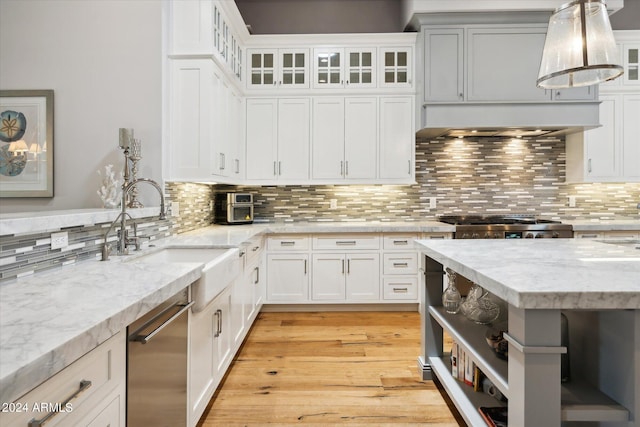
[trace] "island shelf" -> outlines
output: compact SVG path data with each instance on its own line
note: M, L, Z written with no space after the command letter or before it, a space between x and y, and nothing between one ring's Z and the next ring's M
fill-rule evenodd
M469 269L461 268L458 259L449 260L442 252L453 258L457 256L458 250L449 250L456 242L419 242L422 246L429 246L429 250L423 248L421 260L424 277L421 299L422 329L422 353L417 362L425 379L437 378L468 425L481 426L485 423L478 410L480 406L508 406L509 426L526 427L545 425L560 427L565 422L602 422L609 426L631 427L637 422L638 382L638 367L632 356L631 366L627 365L632 384L621 397L616 395L616 388L594 382L592 377L584 378L583 372L577 370L568 383L561 383L561 355L567 351L560 343L561 312L591 310L596 317L615 318L617 314L623 316L627 325L631 318L630 334L636 341L640 335L640 315L638 310L613 311L609 308L520 307L506 301L508 313L508 331L505 335L509 343L508 361L500 359L485 341L488 325L479 325L467 319L464 315L447 313L442 306L445 268L469 274ZM450 336L483 373L508 400L508 404L470 387L452 376L450 355L443 347L445 333ZM473 280L483 287L482 275L476 275ZM430 250L433 245L439 250ZM446 252L440 249L446 245ZM496 284L488 282L490 287Z

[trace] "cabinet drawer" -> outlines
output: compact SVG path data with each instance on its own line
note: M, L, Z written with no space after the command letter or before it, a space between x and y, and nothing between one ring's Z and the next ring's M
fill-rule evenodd
M383 256L383 268L384 274L404 275L417 274L417 267L418 253L385 253Z
M99 405L101 400L112 390L125 381L126 349L125 335L124 330L76 361L25 395L16 400L14 406L12 411L0 413L0 425L8 427L26 427L31 420L41 420L51 412L56 412L46 422L46 427L72 425L70 418L75 414L89 410ZM54 411L55 405L64 402L71 398L67 405L63 404ZM24 412L17 412L20 408Z
M417 277L405 277L391 278L385 277L383 280L383 298L386 300L416 300L418 296L418 281Z
M268 251L293 251L308 250L310 246L310 238L306 235L276 235L268 237Z
M261 235L260 237L255 237L250 240L243 245L244 249L246 252L245 256L246 256L245 266L250 267L259 257L262 253L264 249L264 239Z
M400 250L415 249L414 240L418 239L418 236L413 234L399 234L397 235L385 235L382 237L383 243L383 249L388 250Z
M378 235L357 234L359 235L319 235L313 236L313 249L322 250L358 250L365 249L367 250L380 248L380 239Z

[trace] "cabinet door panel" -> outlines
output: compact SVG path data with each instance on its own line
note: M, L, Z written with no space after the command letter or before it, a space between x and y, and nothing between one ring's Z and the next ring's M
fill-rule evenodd
M308 256L305 254L268 255L267 275L268 273L267 286L267 299L270 301L304 301L308 300Z
M622 166L624 177L628 179L640 180L640 95L635 94L633 95L623 95L623 107L624 113L622 121L623 125L622 138Z
M376 159L377 145L377 100L374 96L365 98L347 98L345 101L345 107L344 125L345 129L344 176L348 179L363 179L368 178L375 179L377 167Z
M312 161L312 177L315 179L338 179L342 178L344 171L344 131L345 127L344 118L344 113L345 107L343 98L315 98L313 102Z
M515 29L467 29L468 46L467 53L467 101L547 101L551 99L551 92L536 87L537 76L542 52L545 40L545 28L519 28Z
M314 76L313 87L317 89L324 88L336 88L343 87L344 83L343 71L344 53L343 49L338 48L334 49L314 49Z
M346 263L344 254L314 254L312 260L312 275L312 300L345 300L345 285Z
M172 62L172 84L170 108L170 114L171 176L176 179L191 179L196 180L209 178L212 170L211 161L213 88L211 79L213 64L211 60L181 60Z
M300 99L280 99L278 102L278 161L277 170L279 179L288 180L307 180L309 177L309 156L310 134L310 103L308 98Z
M464 58L463 51L463 46L464 29L443 29L439 30L425 30L425 73L424 77L425 87L425 101L462 101L464 97L463 89L464 73L463 62Z
M247 104L246 147L246 173L247 179L255 180L276 179L277 131L277 101L274 99L248 99L246 103Z
M406 179L414 176L414 152L415 138L413 122L413 98L409 96L402 97L384 97L380 99L380 169L379 178L384 179Z
M622 113L618 110L620 106L615 96L614 97L603 95L601 98L600 110L599 114L601 127L589 130L585 132L586 168L585 175L591 179L609 177L613 177L619 174L619 165L618 161L619 153L619 130L616 121L616 115Z
M347 270L346 293L346 298L354 300L378 300L380 295L380 274L379 276L380 267L379 254L355 254L351 255L347 255Z
M284 49L279 51L279 85L283 88L309 88L309 65L308 63L309 53L308 49Z

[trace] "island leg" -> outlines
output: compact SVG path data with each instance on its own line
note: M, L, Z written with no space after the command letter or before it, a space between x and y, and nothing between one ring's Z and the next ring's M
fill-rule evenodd
M427 312L429 306L442 306L443 279L444 273L443 265L427 256L422 256L422 267L424 274L424 285L422 289L420 306L421 322L421 354L418 360L418 366L424 380L433 380L433 375L429 361L429 357L434 356L441 356L443 352L443 332L442 328Z
M509 405L508 414L510 427L561 427L561 356L566 350L561 344L561 319L560 310L526 310L509 305L509 333L505 336L509 342L508 360Z

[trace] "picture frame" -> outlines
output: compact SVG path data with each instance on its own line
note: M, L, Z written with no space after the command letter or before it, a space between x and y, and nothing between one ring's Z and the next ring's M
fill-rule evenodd
M28 198L32 197L49 198L54 196L53 168L54 164L54 90L0 90L0 198Z

